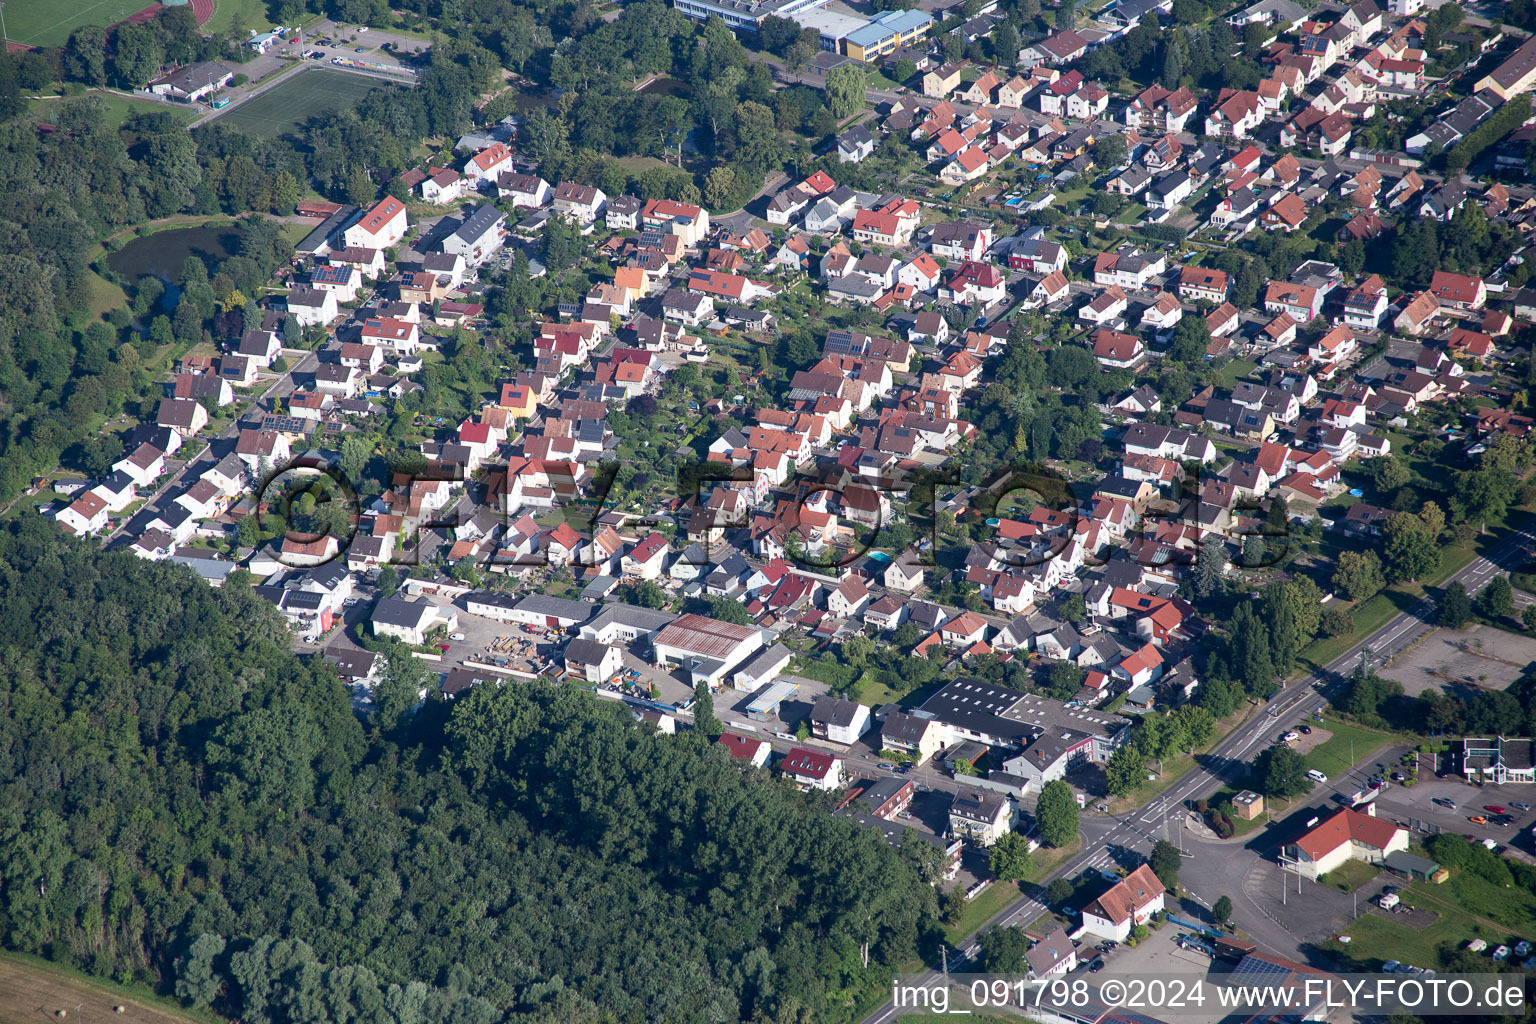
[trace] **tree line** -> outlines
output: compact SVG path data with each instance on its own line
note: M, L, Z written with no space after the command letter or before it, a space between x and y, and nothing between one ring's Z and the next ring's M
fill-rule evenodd
M896 964L915 958L935 924L930 855L907 843L900 850L758 770L743 774L723 751L692 733L670 738L638 729L626 710L576 690L539 686L479 687L452 704L434 694L412 715L421 666L394 651L376 716L362 721L330 666L292 655L280 616L238 578L213 591L181 567L96 551L32 516L0 533L0 845L0 942L122 981L140 980L246 1022L715 1020L820 1021L847 1019Z

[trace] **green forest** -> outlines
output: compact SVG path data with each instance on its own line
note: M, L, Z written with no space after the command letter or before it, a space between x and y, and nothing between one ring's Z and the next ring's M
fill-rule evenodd
M452 705L433 695L418 711L357 718L348 692L328 666L291 655L279 614L239 583L211 590L182 568L94 550L31 518L0 531L0 538L0 833L0 943L124 981L136 979L244 1022L831 1021L851 1019L930 938L935 913L930 864L912 846L896 849L759 770L742 773L723 751L689 733L670 738L638 729L627 711L579 690L547 686L479 687ZM410 678L415 663L391 667L390 679Z

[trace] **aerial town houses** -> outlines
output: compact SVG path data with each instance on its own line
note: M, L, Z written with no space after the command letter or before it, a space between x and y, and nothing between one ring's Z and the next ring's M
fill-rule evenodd
M984 787L960 788L935 844L950 864L963 844L989 846L1016 825L1016 805L1053 781L1082 779L1128 742L1136 716L1181 706L1200 688L1191 644L1209 626L1179 590L1185 569L1209 540L1236 554L1254 525L1253 503L1282 495L1295 522L1376 522L1347 492L1368 459L1386 455L1414 415L1486 393L1479 372L1504 366L1536 307L1503 273L1432 269L1408 288L1375 258L1355 264L1341 251L1411 222L1472 206L1524 238L1533 210L1500 186L1356 146L1353 133L1425 74L1422 22L1365 4L1306 13L1264 0L1240 13L1250 21L1288 21L1254 88L1201 91L1173 81L1118 95L1073 64L1115 38L1099 25L1024 42L1014 63L984 68L929 61L918 100L905 93L838 135L834 152L724 222L697 202L619 194L544 172L509 140L401 176L411 197L326 213L267 322L228 341L218 369L172 381L149 435L55 514L74 534L121 534L142 558L190 558L191 541L235 537L251 485L298 453L326 450L421 387L459 327L489 332L480 277L493 282L511 248L537 258L541 233L557 217L581 230L600 270L530 327L527 358L417 447L431 473L395 477L361 509L347 547L273 539L241 554L301 640L343 652L337 629L356 585L439 532L439 556L367 613L364 630L423 649L470 622L569 636L541 665L475 665L482 681L562 672L674 727L688 716L634 693L641 666L693 686L753 695L746 714L772 724L810 650L836 652L852 637L911 638L911 657L942 666L945 679L921 700L878 707L817 693L791 750L735 725L718 742L739 765L770 768L807 791L846 791L838 810L901 842L905 779L860 780L851 750L865 744L905 764L984 763ZM910 505L891 484L920 466L939 467L977 442L976 415L1009 349L1060 344L1120 390L1099 397L1092 459L1067 507L1030 506L966 521L959 567L929 559L918 546L857 556L861 531L904 521ZM653 504L589 515L631 412L663 399L682 366L709 372L713 393L692 392L700 427L682 443L711 470L692 495L652 486ZM816 6L677 1L678 10L746 29L769 13L806 14L830 54L867 62L928 43L931 15L815 21ZM280 380L304 353L286 317L328 337L314 368L276 410L241 416L231 443L177 478L153 514L131 511L161 485L176 447L203 447L210 411ZM1386 857L1402 844L1379 821L1326 820L1286 854L1299 871L1322 874L1348 858ZM1100 935L1121 939L1162 907L1163 887L1140 867L1082 910ZM1477 86L1478 105L1443 102L1452 145L1532 86L1526 43ZM1255 287L1218 254L1254 234L1307 240L1328 217L1327 240ZM816 348L766 388L756 367L782 331L810 331ZM880 192L857 188L891 143L927 169ZM1182 359L1193 369L1248 367L1182 395L1162 385ZM1482 415L1464 426L1466 448L1531 423ZM982 679L979 669L997 662L1035 666L1024 689ZM1075 693L1046 696L1037 681L1055 664L1082 671ZM424 210L444 219L430 246L414 233ZM1083 208L1099 190L1121 201L1104 216ZM716 619L711 598L740 606L745 622ZM641 591L662 594L665 610L625 602ZM473 588L447 572L481 565ZM1068 596L1082 596L1084 616L1062 614ZM493 514L469 508L473 490Z

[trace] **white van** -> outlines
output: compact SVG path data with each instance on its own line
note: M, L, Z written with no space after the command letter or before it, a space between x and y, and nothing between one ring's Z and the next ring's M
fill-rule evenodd
M1306 771L1307 777L1317 783L1327 783L1328 777L1323 773L1315 769Z

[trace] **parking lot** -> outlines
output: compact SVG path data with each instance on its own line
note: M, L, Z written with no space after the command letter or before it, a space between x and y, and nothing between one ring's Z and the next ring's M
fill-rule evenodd
M1106 954L1100 954L1093 946L1097 940L1085 939L1078 951L1079 958L1088 961L1100 955L1104 960L1104 969L1094 974L1081 967L1072 977L1086 977L1093 986L1111 978L1126 980L1131 978L1171 980L1175 977L1191 981L1213 975L1212 958L1192 949L1181 949L1177 941L1180 935L1189 934L1189 930L1170 922L1166 922L1133 947L1122 943ZM1186 1007L1180 1011L1178 1021L1193 1024L1214 1024L1228 1015L1216 1006L1205 1013L1198 1007Z
M1461 630L1438 629L1429 634L1422 643L1379 670L1379 675L1401 683L1406 694L1414 695L1449 685L1467 685L1499 690L1505 689L1536 660L1536 640L1484 625L1473 625Z
M1438 779L1421 771L1421 781L1413 787L1389 786L1377 799L1379 817L1401 823L1421 833L1431 833L1437 829L1458 834L1472 835L1476 840L1491 839L1500 844L1513 844L1526 851L1531 849L1529 830L1536 818L1536 813L1514 806L1520 802L1536 807L1536 792L1530 792L1531 787L1486 785L1479 787L1455 778ZM1478 816L1491 819L1491 813L1484 810L1485 805L1500 806L1515 819L1509 826L1498 826L1490 820L1482 824L1471 822L1469 817ZM1446 806L1436 800L1451 802L1452 806Z

